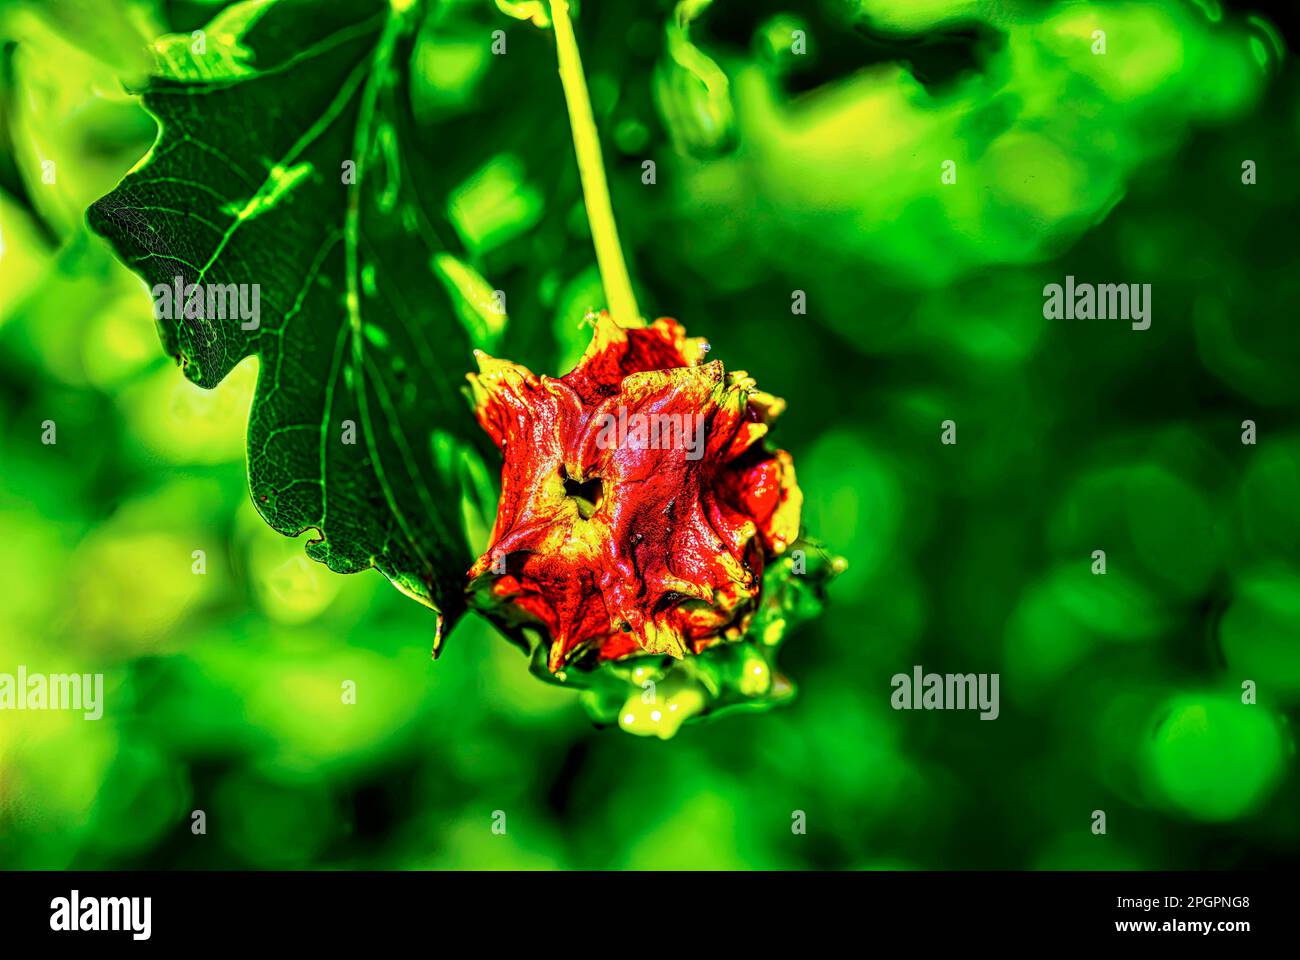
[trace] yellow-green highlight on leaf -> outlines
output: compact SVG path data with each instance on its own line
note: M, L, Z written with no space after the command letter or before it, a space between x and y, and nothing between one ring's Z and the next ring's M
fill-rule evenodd
M196 47L200 40L196 34L186 33L165 34L153 43L153 50L160 75L181 81L214 81L238 79L256 74L253 51L241 43L244 34L263 16L274 0L244 0L226 8L216 15L202 31L202 53Z
M449 254L441 253L433 257L432 266L455 303L459 317L474 346L490 353L496 349L509 321L505 309L498 307L495 291L476 270Z
M249 220L276 206L285 194L312 171L312 164L304 162L287 169L278 165L272 167L262 188L241 207L234 204L229 204L222 208L223 212L235 217L239 221Z

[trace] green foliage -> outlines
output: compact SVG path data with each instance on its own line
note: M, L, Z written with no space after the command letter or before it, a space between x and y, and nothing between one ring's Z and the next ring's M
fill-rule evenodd
M157 46L167 75L154 80L142 100L161 130L155 147L119 187L90 208L90 223L152 287L175 284L259 286L261 317L215 318L177 307L160 321L164 342L194 384L212 388L249 355L260 357L260 377L249 418L249 484L259 511L282 534L318 533L307 552L340 574L376 567L401 589L454 621L463 607L461 584L471 558L462 516L463 483L482 446L458 387L472 349L493 344L482 318L489 290L468 264L444 211L448 169L427 159L440 155L436 133L413 120L408 72L417 23L391 4L375 2L348 4L241 4L209 24L214 60L187 50L185 36L164 38ZM218 64L195 71L193 61Z
M199 389L160 359L144 285L79 225L81 213L149 151L156 124L93 57L29 14L47 4L0 5L5 68L0 78L0 428L0 669L104 671L106 715L93 723L55 712L0 715L0 865L7 867L1005 868L1170 869L1264 865L1295 856L1300 685L1300 392L1294 226L1300 219L1300 77L1244 3L1175 2L998 4L874 0L856 5L717 0L691 25L690 40L728 75L735 149L701 158L676 152L702 126L672 127L685 103L660 104L669 5L589 2L577 22L621 230L645 313L674 315L788 404L779 433L796 461L810 527L849 563L821 616L798 627L781 656L800 693L785 709L683 728L670 745L591 729L573 691L537 682L482 618L463 618L438 665L428 664L428 614L372 574L338 577L261 521L244 489L247 412L265 356L242 363L214 390ZM409 59L411 110L432 132L445 189L427 202L451 219L467 265L511 296L499 353L546 371L587 342L581 314L602 305L548 35L474 1L427 7ZM1156 312L1149 332L1042 319L1041 289L1064 277L1153 282ZM1001 671L1002 715L890 710L890 676L919 662L928 669ZM984 18L992 38L963 70L925 74L925 41L965 13ZM147 37L203 28L218 3L103 3L146 12ZM1096 18L1118 18L1135 41L1087 51ZM958 421L959 445L938 444L940 421ZM43 420L58 421L59 445L39 444ZM790 315L791 290L808 292L808 314ZM490 54L492 30L507 32L509 55ZM807 836L790 834L791 810L807 812ZM640 183L643 160L658 161L658 185ZM490 832L495 809L509 811L509 834ZM959 161L956 185L938 181L946 158ZM1257 422L1259 444L1241 444L1242 420ZM208 574L191 574L193 550L207 550ZM1108 835L1090 832L1093 809L1107 812ZM190 815L206 810L209 834L192 834ZM807 31L807 55L789 49L793 29ZM357 704L339 702L345 679L358 682ZM1258 184L1240 182L1244 159L1258 164ZM40 160L57 161L57 182L42 182ZM1107 574L1091 573L1095 549L1106 549Z

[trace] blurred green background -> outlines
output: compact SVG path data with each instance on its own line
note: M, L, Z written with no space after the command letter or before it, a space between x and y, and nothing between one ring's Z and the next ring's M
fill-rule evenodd
M789 638L781 662L801 691L792 707L689 726L667 743L591 727L572 693L533 680L522 655L477 617L464 620L431 663L432 617L375 574L335 576L262 524L248 499L243 438L256 360L209 393L190 385L158 347L147 289L84 229L84 211L148 151L156 127L125 88L150 70L130 39L202 27L222 3L9 0L0 18L0 672L104 672L105 715L0 712L0 868L1166 868L1255 866L1293 857L1300 845L1294 728L1300 696L1300 288L1297 251L1300 84L1277 21L1213 0L1079 3L833 0L583 3L577 23L624 244L646 314L673 316L790 405L774 436L796 458L808 530L849 561L824 615ZM413 70L423 79L414 111L427 123L472 119L484 136L447 144L483 158L479 171L448 204L481 272L512 294L509 356L539 371L562 373L587 343L582 314L602 305L549 35L478 0L431 3ZM1123 321L1044 321L1041 288L1069 274L1088 282L1152 283L1152 329L1136 333ZM1001 715L892 711L890 677L912 669L1001 674ZM940 445L940 422L956 421L958 444ZM509 55L490 54L496 29L507 31ZM343 679L357 681L358 703L341 703ZM1091 574L1094 549L1107 551L1107 574ZM57 445L41 444L43 421L57 422ZM1240 442L1245 419L1257 423L1258 444ZM1242 704L1242 681L1256 682L1258 703ZM207 833L191 832L191 811L206 812ZM1093 810L1106 811L1107 834L1092 833ZM806 292L807 314L791 313L793 291Z

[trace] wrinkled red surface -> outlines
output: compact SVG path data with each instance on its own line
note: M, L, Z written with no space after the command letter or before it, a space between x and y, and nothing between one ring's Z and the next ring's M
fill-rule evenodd
M470 571L471 591L479 605L492 605L513 619L543 626L551 641L549 663L553 673L578 660L586 664L647 652L682 656L742 632L758 596L764 563L797 537L801 497L788 454L768 451L761 440L783 403L759 391L745 373L725 374L721 362L705 362L706 343L688 338L678 322L664 318L644 327L623 329L602 313L585 356L564 378L537 377L522 366L478 354L480 373L470 376L477 418L503 452L502 491L490 545ZM662 425L657 449L634 427L652 422ZM703 422L700 458L688 457ZM631 430L617 431L620 415Z

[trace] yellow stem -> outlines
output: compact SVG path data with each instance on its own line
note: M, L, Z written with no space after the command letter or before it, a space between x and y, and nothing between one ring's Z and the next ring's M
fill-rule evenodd
M579 52L568 11L568 0L550 0L550 10L556 37L560 76L565 95L588 218L609 311L615 322L624 327L640 325L641 321L620 244L605 175L599 141Z

